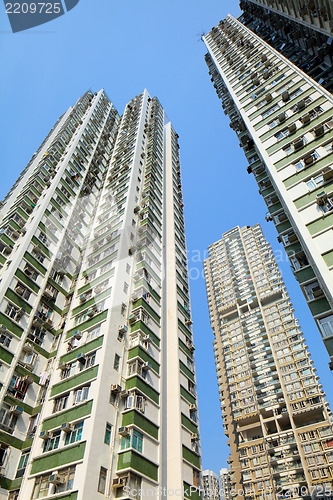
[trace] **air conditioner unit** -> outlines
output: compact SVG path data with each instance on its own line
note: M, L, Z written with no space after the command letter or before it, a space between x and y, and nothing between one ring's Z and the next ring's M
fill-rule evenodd
M111 384L111 393L112 393L116 394L121 392L122 391L122 387L121 386L117 384L113 384L112 386Z
M43 431L42 430L39 436L41 439L45 440L49 439L50 435L50 432L46 430Z
M131 325L135 323L137 320L138 322L138 319L136 315L135 314L131 314L128 319L129 324Z
M23 408L17 405L10 407L10 412L15 415L18 415L16 416L22 415L23 412Z
M194 441L198 440L199 439L199 435L196 433L192 433L191 436L191 440Z
M185 321L185 325L188 326L192 325L192 323L193 323L191 319L186 319Z
M129 394L127 390L122 390L120 393L120 398L124 398L123 399L127 398Z
M6 326L2 324L0 324L0 333L5 333L7 330Z
M119 434L123 437L125 437L129 435L130 431L128 427L120 427L118 433L119 431Z
M86 357L84 353L80 353L76 356L78 357L76 358L79 362L84 363L86 359Z
M190 404L189 409L193 411L196 411L197 410L197 406L194 404Z
M73 424L69 423L63 423L61 426L61 430L65 432L66 433L70 433L73 429L74 428Z
M145 362L142 367L142 370L146 371L150 370L151 366L149 362Z
M126 333L128 331L128 327L125 325L121 326L118 329L118 333L122 335Z
M51 474L49 478L49 483L56 485L60 485L65 483L66 480L65 477L58 474Z
M85 294L81 294L79 298L80 302L82 303L86 302L87 298Z
M120 488L124 486L125 484L125 479L123 478L114 478L112 481L112 487L115 488Z
M67 369L67 365L68 367L67 363L63 362L59 362L58 368L61 370L63 370Z

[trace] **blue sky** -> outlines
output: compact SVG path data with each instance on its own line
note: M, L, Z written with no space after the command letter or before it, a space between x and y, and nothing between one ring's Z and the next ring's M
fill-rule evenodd
M118 2L110 0L80 0L78 6L64 16L40 27L12 35L3 3L0 4L0 45L3 76L0 82L1 97L2 179L0 187L0 199L5 195L59 116L89 88L95 91L103 87L120 112L129 100L146 88L151 95L157 95L179 135L184 194L186 228L192 280L191 291L195 338L201 436L204 467L217 471L227 463L228 449L223 431L212 347L213 335L210 327L201 262L196 262L199 254L202 261L207 246L220 238L222 233L237 225L252 225L259 222L274 250L281 253L282 247L277 241L277 234L273 224L265 221L266 206L260 195L253 177L246 173L246 161L235 135L230 128L211 82L204 60L205 49L199 34L208 31L229 13L239 15L238 1L202 0L155 0ZM285 258L281 265L282 272L316 366L331 405L333 401L332 377L328 368L328 357L304 298Z

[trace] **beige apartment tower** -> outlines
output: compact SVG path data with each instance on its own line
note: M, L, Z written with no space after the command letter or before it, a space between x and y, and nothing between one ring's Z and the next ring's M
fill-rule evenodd
M286 498L285 494L290 494L289 498L311 498L315 494L325 490L328 498L333 495L333 430L331 413L314 367L272 251L258 224L252 227L235 228L224 234L221 239L209 247L209 256L204 265L211 324L215 335L214 347L223 421L230 448L230 458L231 498L262 499Z

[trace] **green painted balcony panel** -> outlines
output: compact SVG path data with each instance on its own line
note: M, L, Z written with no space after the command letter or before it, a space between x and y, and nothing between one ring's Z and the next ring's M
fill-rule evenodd
M71 361L75 359L79 353L81 353L85 354L94 350L98 348L103 344L104 336L101 336L96 339L92 340L92 341L85 344L74 349L66 354L62 356L61 355L60 361L66 363Z
M194 466L199 469L200 467L200 459L198 455L191 450L185 446L184 445L182 446L183 452L183 458Z
M159 393L142 379L137 376L132 377L126 380L126 390L130 389L137 388L141 391L156 403L159 404Z
M323 339L327 350L331 358L332 356L333 358L333 340L332 338L330 339Z
M6 349L4 347L0 346L0 359L6 363L10 365L13 359L14 355Z
M192 333L184 324L179 318L178 321L178 326L181 331L185 334L187 338L192 339Z
M202 497L199 491L199 490L194 491L195 488L192 484L192 490L190 485L188 483L184 482L183 484L184 494L184 498L190 500L202 500Z
M184 342L180 341L182 340L180 339L177 341L179 342L179 346L187 355L188 356L192 359L193 359L193 354L189 349Z
M324 297L317 300L308 303L310 309L313 315L314 316L326 312L331 311L331 308L326 298Z
M60 427L63 423L78 420L82 418L86 417L90 415L92 410L93 401L89 401L85 403L75 406L64 411L60 413L45 419L42 425L42 430L48 430Z
M279 234L283 232L292 227L289 221L290 220L288 220L276 225L276 228Z
M152 436L154 439L158 440L159 431L159 427L141 414L140 412L133 410L122 414L122 426L128 426L132 424L138 427L148 434Z
M194 375L182 361L179 361L180 370L193 382L194 382Z
M307 227L311 235L313 235L317 233L325 230L332 229L333 225L333 214L331 213L327 213L320 218L313 222L307 225Z
M54 385L51 390L51 397L70 390L96 378L98 373L98 365L91 368L87 369L76 375Z
M17 269L15 273L15 276L18 278L32 290L36 293L38 293L40 289L40 287L23 272L19 269Z
M146 301L142 298L141 298L134 303L133 304L133 312L136 308L141 307L143 307L148 313L151 317L152 316L157 323L160 324L160 317Z
M199 432L198 431L197 424L196 425L193 421L183 414L181 414L181 422L183 426L187 428L190 432L195 433Z
M31 470L31 474L37 474L46 470L57 470L58 468L70 463L82 460L84 456L86 442L82 442L76 445L62 448L58 450L53 453L49 453L45 456L42 456L34 459L32 465Z
M145 351L142 347L138 346L136 346L128 351L128 360L132 359L137 356L138 356L144 361L149 362L153 370L155 370L158 374L160 371L160 366L158 362Z
M180 386L180 392L181 396L182 396L191 404L196 404L196 400L195 396L194 396L182 386Z
M323 254L322 255L323 258L327 266L329 267L333 266L333 250L330 251Z
M5 489L6 490L15 490L20 488L22 482L22 478L13 479L13 480L10 479L6 477L2 477L1 480L1 488Z
M313 270L310 266L308 266L304 269L302 269L295 272L295 276L298 282L301 284L315 277L315 274Z
M140 330L142 331L149 336L156 346L160 347L160 340L142 321L138 321L133 325L132 325L130 329L131 333L136 332L134 331Z
M271 214L272 214L283 208L281 203L279 202L278 202L274 204L269 207L268 208L268 209L270 213Z
M117 470L120 471L124 469L131 468L155 481L159 480L158 479L158 466L147 459L143 456L133 450L127 451L118 454L118 463Z
M9 287L4 295L19 307L24 309L27 313L28 314L30 314L32 307L24 300L12 290Z
M25 252L24 257L29 263L44 275L46 274L47 270L47 269L38 262L32 255L27 252Z
M23 441L11 435L11 433L7 433L3 431L0 431L0 438L1 442L9 445L19 450L21 450L23 447Z

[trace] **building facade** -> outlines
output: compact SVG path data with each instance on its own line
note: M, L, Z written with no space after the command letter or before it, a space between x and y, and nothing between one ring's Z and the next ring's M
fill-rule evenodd
M299 283L318 326L331 360L330 367L333 368L333 240L332 236L333 222L333 153L332 149L333 131L333 96L315 81L238 20L229 16L203 38L209 51L205 58L217 93L222 100L222 107L231 120L230 126L235 130L248 161L247 171L254 175L268 208L267 220L273 220L279 234L278 240L283 244L290 259L293 271Z
M326 0L302 2L298 0L242 0L239 4L244 13L239 19L248 27L274 48L290 60L302 70L327 89L332 91L333 87L332 79L333 75L332 60L333 49L332 40L333 24L332 3Z
M210 470L204 470L202 474L203 482L203 498L206 500L220 500L219 478L217 474Z
M272 251L258 224L252 227L235 228L224 234L221 240L209 246L209 257L204 263L204 267L211 324L215 335L214 346L223 422L230 449L230 486L232 498L259 499L295 498L312 498L313 494L325 490L328 498L333 498L333 425L331 413L314 367Z
M231 500L232 498L231 494L230 479L229 469L227 468L221 468L220 471L220 492L221 500Z
M157 488L174 490L183 490L187 499L192 485L192 498L200 498L193 488L201 485L201 464L188 276L178 138L157 98L145 91L130 101L121 117L102 89L97 93L88 92L60 118L2 203L0 218L1 303L0 310L1 403L0 418L1 480L0 499L60 498L70 500L109 498L137 499L142 494L158 499Z

